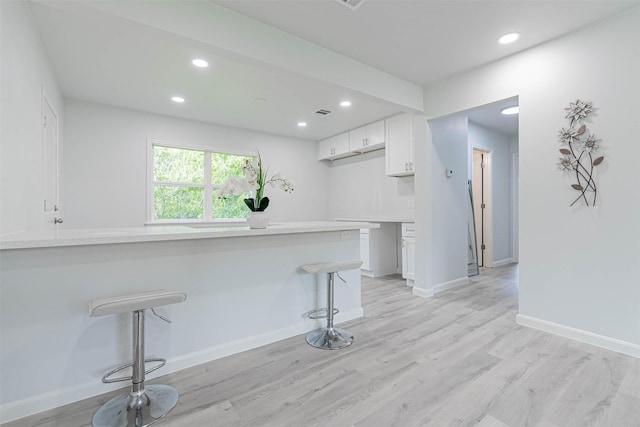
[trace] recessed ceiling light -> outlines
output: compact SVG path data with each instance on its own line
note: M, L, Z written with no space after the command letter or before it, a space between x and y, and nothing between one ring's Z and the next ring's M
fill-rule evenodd
M514 42L519 38L520 34L516 32L512 33L509 33L502 36L498 39L498 43L503 44L508 44Z
M182 97L178 96L174 96L170 99L173 101L177 103L182 103L186 100Z
M340 101L340 106L344 107L348 107L351 106L351 102L346 100L341 102Z
M207 61L202 59L194 59L193 61L192 59L192 64L197 67L201 68L205 68L209 65Z
M501 112L501 114L506 115L512 115L519 114L519 106L510 106L512 107L507 107L502 109Z
M297 125L299 127L306 127L307 125L307 123L305 122L298 122Z

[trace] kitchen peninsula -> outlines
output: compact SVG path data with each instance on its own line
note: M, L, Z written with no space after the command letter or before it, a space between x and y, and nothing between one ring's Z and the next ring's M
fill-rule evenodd
M261 230L238 227L203 228L175 226L23 233L1 236L0 241L0 369L3 383L0 407L4 421L24 416L115 389L102 383L99 378L111 368L130 359L130 314L92 318L88 314L88 302L95 298L160 288L171 288L187 293L186 303L159 308L157 313L171 318L170 325L151 315L147 316L146 350L148 357L166 357L169 363L156 374L162 375L306 332L320 325L320 321L307 319L303 313L325 305L325 279L300 272L297 267L311 262L359 260L360 229L378 228L378 224L362 222L301 222L274 224ZM348 284L336 284L336 304L341 310L335 322L342 322L362 316L359 270L342 273ZM306 345L302 337L299 345Z

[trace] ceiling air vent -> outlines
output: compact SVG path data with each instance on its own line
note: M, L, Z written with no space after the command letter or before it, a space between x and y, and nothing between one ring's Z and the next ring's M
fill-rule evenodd
M329 110L324 109L320 109L315 112L315 113L321 115L327 115L331 113L331 111Z
M366 0L335 0L338 2L342 4L352 10L355 10L362 5L365 1Z

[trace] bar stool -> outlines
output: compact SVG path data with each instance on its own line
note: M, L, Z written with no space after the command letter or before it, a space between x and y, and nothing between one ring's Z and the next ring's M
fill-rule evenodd
M170 323L170 320L155 313L154 307L178 303L185 301L186 297L185 293L172 290L163 289L145 292L95 299L89 303L89 315L93 317L129 312L133 313L133 361L112 370L102 377L102 382L107 383L122 381L132 381L131 392L119 395L106 402L95 414L92 421L93 427L129 427L143 427L151 424L164 416L171 411L178 401L178 393L173 387L166 385L150 385L145 387L145 375L158 369L166 364L166 360L158 358L150 359L145 359L144 350L144 326L146 309L151 309L154 315ZM132 375L128 377L109 378L113 375L127 368L132 368ZM160 363L145 372L145 362Z
M299 268L310 274L316 274L327 273L327 309L314 310L308 313L309 317L315 319L326 317L327 321L326 327L311 331L306 336L307 343L316 348L330 350L341 349L350 346L354 339L353 335L347 331L342 329L334 328L334 315L340 312L334 306L334 276L336 275L345 283L347 282L339 276L338 272L360 268L363 262L359 261L321 263L304 265Z

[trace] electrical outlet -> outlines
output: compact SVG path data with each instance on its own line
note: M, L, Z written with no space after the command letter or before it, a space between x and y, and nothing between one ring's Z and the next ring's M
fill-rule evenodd
M414 209L415 205L415 203L414 199L409 199L407 205L408 209Z

